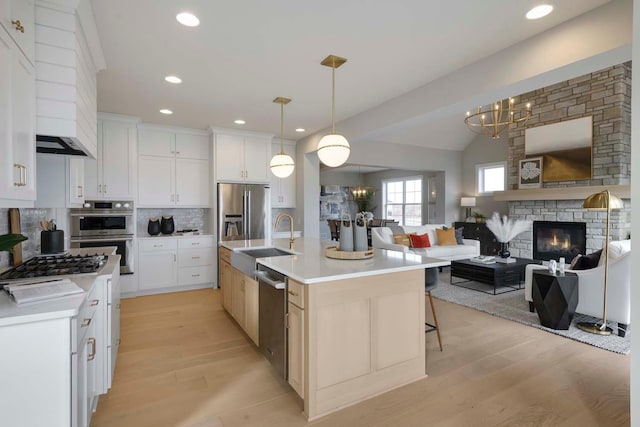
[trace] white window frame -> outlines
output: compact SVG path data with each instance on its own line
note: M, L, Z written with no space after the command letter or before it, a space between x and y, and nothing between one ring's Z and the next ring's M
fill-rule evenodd
M382 186L383 190L382 201L383 218L387 220L387 194L386 196L387 188L387 183L396 182L402 182L403 186L402 197L403 195L402 210L402 226L406 220L405 215L407 205L415 205L418 203L406 203L405 196L406 198L406 182L420 180L421 184L420 202L421 214L422 218L424 218L424 208L425 204L424 197L424 187L425 181L423 176L412 176L406 177L391 178L382 180ZM392 205L399 205L397 202Z
M499 167L503 167L503 174L504 190L508 189L507 188L507 164L506 160L501 162L488 163L482 164L478 164L475 166L476 170L476 190L478 195L491 195L495 193L492 191L484 191L484 174L482 173L485 169L489 169Z

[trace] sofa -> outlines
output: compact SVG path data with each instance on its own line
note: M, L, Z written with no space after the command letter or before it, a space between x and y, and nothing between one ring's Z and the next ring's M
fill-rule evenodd
M627 252L615 259L610 259L609 263L607 297L607 321L618 322L618 335L623 337L630 322L631 253ZM603 312L604 278L604 264L587 270L576 270L566 269L565 272L572 272L578 274L578 304L575 312L601 319ZM544 269L548 267L534 264L528 264L525 271L525 298L529 303L531 312L533 310L532 283L533 272L537 269Z
M375 248L380 248L404 252L413 252L425 256L448 260L455 260L472 258L480 255L480 244L477 240L463 239L463 244L442 246L438 245L436 229L445 227L445 224L426 224L419 226L402 226L403 234L428 234L431 245L429 248L413 248L403 245L394 243L394 234L391 228L387 227L373 227L371 230L372 246Z

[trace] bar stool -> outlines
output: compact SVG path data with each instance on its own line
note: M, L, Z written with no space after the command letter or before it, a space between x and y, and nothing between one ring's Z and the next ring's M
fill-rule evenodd
M425 270L425 293L429 298L431 308L434 320L434 324L431 324L425 321L425 333L427 333L435 331L439 342L440 351L444 351L443 350L436 312L434 307L432 295L431 291L437 288L438 284L439 276L439 272L438 268L429 268Z

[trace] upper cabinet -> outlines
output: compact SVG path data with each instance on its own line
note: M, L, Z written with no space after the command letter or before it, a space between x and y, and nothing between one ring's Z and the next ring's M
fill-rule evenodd
M228 133L224 131L214 131L215 144L216 180L224 182L243 182L266 183L270 182L269 164L271 152L271 135L254 134Z
M100 113L98 121L98 153L97 160L85 159L85 198L101 200L134 199L136 192L135 170L137 131L136 125L139 119L132 117L110 114Z
M0 0L0 25L5 29L16 44L33 66L34 63L35 41L34 14L34 4L33 0Z
M139 146L138 153L138 207L210 207L211 178L210 169L210 158L211 144L210 135L206 132L193 129L175 128L153 125L140 125L138 133Z
M84 157L78 156L67 156L52 154L37 153L36 157L37 171L37 194L36 207L51 208L65 208L82 207L85 198L84 181Z
M296 208L296 174L294 168L294 172L286 178L278 178L272 173L270 173L271 181L271 208ZM295 148L295 142L291 141L284 141L283 148L284 152L295 160L296 155ZM280 152L280 142L273 142L272 147L272 156Z
M31 61L25 54L24 49L28 39L22 39L20 35L9 36L11 27L5 27L6 22L10 22L14 13L24 14L24 23L32 27L34 10L33 3L25 1L12 1L0 0L1 23L4 29L0 28L0 150L3 154L0 158L0 206L28 207L33 205L36 197L35 166L35 72Z

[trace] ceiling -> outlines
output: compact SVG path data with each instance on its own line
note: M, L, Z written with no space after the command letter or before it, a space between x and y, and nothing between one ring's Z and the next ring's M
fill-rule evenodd
M341 166L335 167L329 167L321 163L320 166L320 170L337 171L347 173L354 173L361 174L379 172L384 171L389 169L385 167L370 166L366 165L358 165L347 163Z
M338 122L367 110L608 2L604 0L548 0L556 9L548 17L535 21L524 20L525 12L540 2L536 0L459 0L345 1L253 0L224 2L207 0L91 0L107 66L98 76L98 110L139 116L146 122L204 128L211 126L243 129L280 134L280 107L271 101L279 95L293 99L285 108L285 137L295 140L330 126L331 70L319 64L329 53L345 57L349 61L336 71L336 118ZM397 128L383 139L388 142L462 150L474 136L462 125L462 111L460 117L451 116L439 122ZM175 14L188 10L200 17L201 25L195 28L184 27L176 21ZM184 83L175 86L164 82L164 75L179 75ZM162 108L173 109L174 115L165 116L157 111ZM232 122L239 117L247 122L242 127ZM306 133L294 132L297 127L305 127Z

